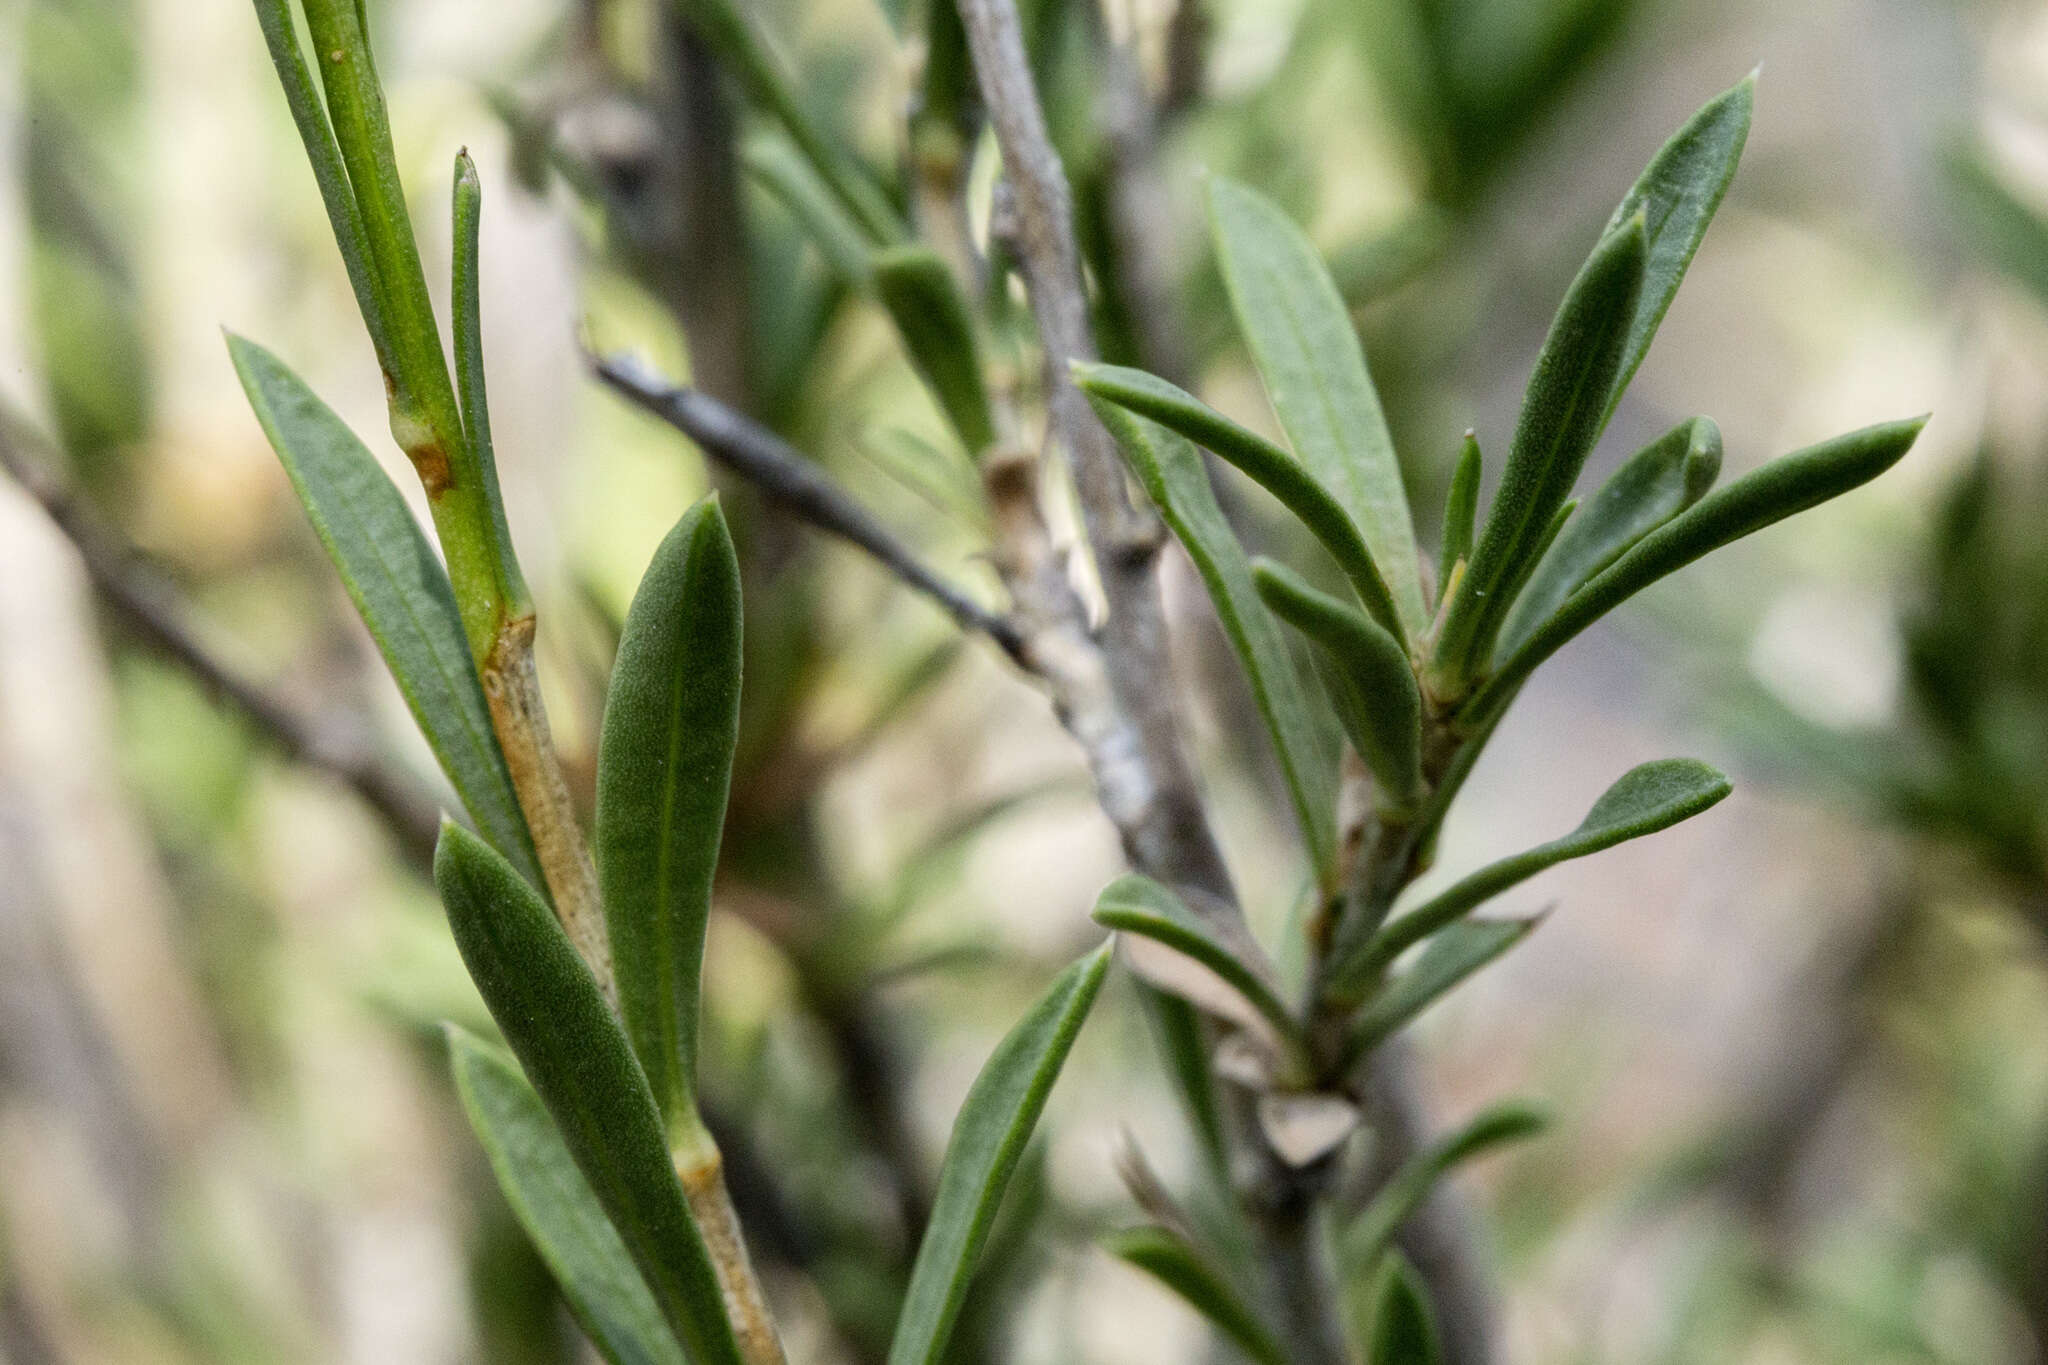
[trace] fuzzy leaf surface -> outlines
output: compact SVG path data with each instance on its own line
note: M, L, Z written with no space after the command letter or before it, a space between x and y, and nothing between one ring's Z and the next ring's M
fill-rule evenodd
M658 547L628 610L609 686L599 748L594 854L610 936L621 1015L664 1119L673 1126L694 1109L697 1032L703 951L738 734L742 635L738 562L718 503L708 499L690 509Z
M1715 805L1729 794L1733 787L1722 773L1696 760L1675 758L1648 762L1629 771L1607 789L1576 828L1568 834L1482 868L1421 905L1389 922L1369 943L1358 965L1371 972L1390 963L1406 948L1452 924L1489 899L1549 867L1666 829ZM1347 962L1332 972L1338 979L1352 980Z
M1714 491L1646 536L1576 591L1503 662L1493 676L1465 703L1458 717L1459 728L1470 734L1485 725L1506 705L1534 669L1593 622L1647 586L1727 544L1829 500L1877 477L1906 455L1926 423L1924 417L1868 427L1782 457Z
M1717 425L1703 416L1682 423L1620 465L1585 505L1584 511L1565 528L1516 599L1501 633L1500 649L1510 652L1526 639L1572 592L1652 531L1703 497L1719 474L1723 445Z
M1534 367L1499 487L1447 615L1437 647L1440 675L1455 692L1484 662L1516 585L1526 579L1605 422L1605 401L1618 370L1641 287L1647 242L1641 218L1632 218L1597 243L1563 301Z
M1387 584L1354 520L1331 494L1289 452L1236 423L1169 382L1139 370L1103 364L1076 365L1076 383L1093 399L1109 402L1163 426L1218 455L1266 489L1303 523L1335 560L1370 615L1399 640L1406 640L1406 630Z
M1639 213L1644 217L1647 242L1643 284L1630 322L1620 364L1604 406L1603 421L1610 416L1641 363L1734 176L1751 125L1756 77L1752 75L1703 106L1657 153L1611 217L1607 230L1616 231Z
M715 1271L676 1177L664 1128L643 1072L593 978L546 905L489 847L457 826L445 825L435 862L435 878L458 948L483 999L609 1221L618 1233L664 1316L694 1365L743 1365Z
M1390 809L1405 809L1421 797L1421 697L1408 656L1395 639L1350 605L1319 591L1277 563L1261 559L1253 564L1254 583L1269 608L1315 643L1329 665L1325 672L1340 718L1357 752L1372 772Z
M295 492L431 749L478 830L534 887L545 885L495 732L448 577L395 484L349 427L285 364L257 343L229 334L228 349L252 408L293 485Z
M1393 443L1350 316L1319 253L1288 216L1263 196L1223 177L1211 177L1207 202L1215 249L1238 322L1278 418L1303 466L1343 507L1362 534L1409 630L1421 630L1425 616L1411 515Z

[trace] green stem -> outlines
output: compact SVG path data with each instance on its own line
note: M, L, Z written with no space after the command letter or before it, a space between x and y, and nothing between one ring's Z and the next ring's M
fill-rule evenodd
M488 658L502 626L526 612L526 592L502 529L495 484L467 440L432 309L396 163L384 98L356 0L306 0L305 6L335 139L356 202L386 344L380 355L386 378L392 435L414 465L425 488L473 656L481 666Z

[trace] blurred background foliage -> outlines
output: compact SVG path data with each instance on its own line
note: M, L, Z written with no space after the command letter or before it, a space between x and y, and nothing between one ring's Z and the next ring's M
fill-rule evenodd
M1921 449L1875 488L1654 592L1534 684L1475 778L1436 877L1553 833L1618 768L1678 743L1732 768L1738 795L1699 827L1545 875L1562 913L1422 1028L1429 1091L1444 1116L1512 1090L1551 1103L1552 1134L1476 1170L1513 1362L2041 1362L2048 1350L2048 430L2048 13L2020 0L1024 0L1027 35L1075 188L1108 357L1151 367L1270 430L1199 228L1204 167L1256 184L1309 226L1355 308L1425 525L1467 427L1500 451L1551 306L1633 171L1701 99L1765 64L1745 167L1597 462L1611 463L1705 402L1738 468L1882 413L1936 410ZM480 1015L403 829L275 740L94 591L70 545L10 482L0 502L0 1359L39 1362L570 1362L580 1350L542 1268L502 1206L443 1081L437 1023ZM814 540L728 486L749 607L743 735L708 968L707 1097L746 1220L801 1359L878 1360L954 1104L1002 1026L1091 932L1083 912L1118 861L1068 740L1010 671L849 551ZM466 142L484 170L484 318L508 508L537 597L554 728L587 800L601 687L626 599L658 537L713 478L694 452L587 381L578 340L639 350L811 450L948 572L990 587L960 454L868 284L822 249L776 166L788 132L676 8L651 0L371 0L399 143L431 255L449 153ZM432 771L236 388L217 327L268 337L361 431L382 431L381 393L249 11L240 0L0 1L0 384L7 443L24 453L232 672L342 747ZM1197 1359L1203 1337L1179 1304L1092 1244L1129 1215L1111 1154L1127 1128L1170 1179L1194 1161L1131 998L1099 1012L1006 1212L956 1353L962 1361ZM980 232L991 173L949 11L914 0L767 0L751 7L799 110L941 240ZM1194 727L1228 851L1247 888L1299 885L1284 805L1203 596L1178 561L1168 568L1182 667L1224 699ZM1228 483L1231 512L1254 538L1286 534L1255 488ZM991 355L1012 389L1037 382L1010 336ZM1693 645L1688 668L1652 672L1673 639ZM1287 897L1250 907L1277 933Z

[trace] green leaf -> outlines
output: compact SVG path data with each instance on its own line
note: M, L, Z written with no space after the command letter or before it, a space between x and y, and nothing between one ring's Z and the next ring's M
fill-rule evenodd
M871 247L862 230L785 134L760 130L744 139L740 155L748 173L782 205L818 249L827 264L848 284L865 289L871 269Z
M1500 486L1443 624L1431 673L1439 695L1457 697L1486 659L1515 587L1532 568L1560 507L1567 501L1586 458L1605 423L1604 402L1618 368L1640 290L1646 246L1645 228L1639 216L1601 238L1561 304L1532 375Z
M2019 198L1998 174L1985 148L1970 145L1947 150L1942 159L1943 178L1948 190L1945 207L1959 221L1980 256L2030 289L2041 303L2048 304L2048 218Z
M1629 459L1605 481L1579 516L1544 556L1528 584L1519 593L1503 627L1500 648L1512 653L1570 594L1640 540L1705 495L1718 475L1723 453L1720 429L1709 419L1702 417L1685 421Z
M447 1029L451 1066L461 1102L508 1203L561 1289L572 1315L609 1365L687 1365L687 1361L628 1252L569 1153L543 1105L514 1063L492 1046L451 1024Z
M695 32L718 56L722 65L738 79L750 101L773 117L873 245L905 240L908 230L869 172L830 137L805 110L792 81L755 27L747 8L733 0L678 0L678 7Z
M660 1109L667 1123L693 1122L701 964L739 725L742 630L738 563L717 502L707 499L689 510L658 547L628 611L610 682L599 748L594 853L611 940L621 1015Z
M1075 364L1075 381L1093 400L1106 401L1159 424L1214 452L1265 488L1304 524L1335 560L1374 619L1405 644L1406 631L1386 583L1354 521L1323 486L1284 449L1238 425L1171 383L1139 370L1100 364Z
M1926 422L1925 417L1869 427L1784 456L1713 492L1648 535L1578 589L1501 664L1492 677L1467 700L1457 716L1457 727L1469 735L1508 704L1532 671L1585 628L1643 588L1720 547L1862 485L1892 466L1909 450Z
M1106 944L1062 972L1049 989L997 1047L963 1101L944 1160L929 1222L918 1252L889 1353L888 1365L935 1365L944 1358L945 1347L1006 1186L1108 969L1110 947Z
M1700 813L1724 799L1733 790L1726 777L1708 765L1691 759L1665 759L1638 765L1611 785L1571 833L1483 868L1385 926L1365 948L1358 969L1370 973L1390 964L1403 950L1455 922L1486 901L1543 870L1667 828ZM1352 980L1349 963L1333 969L1333 978Z
M1292 1039L1298 1033L1295 1020L1279 995L1270 964L1248 936L1228 942L1217 921L1198 914L1168 888L1135 872L1119 877L1101 892L1092 917L1107 929L1148 939L1201 966L1232 991L1283 1038ZM1205 988L1177 989L1164 976L1133 963L1140 976L1234 1022L1259 1026L1260 1018L1245 1019L1243 1010L1231 1005L1218 1006Z
M1448 597L1452 586L1450 577L1458 563L1469 558L1473 548L1479 487L1483 470L1481 450L1475 432L1468 431L1452 476L1445 505L1439 558L1440 598Z
M1511 1100L1488 1107L1463 1127L1409 1158L1341 1234L1337 1251L1347 1279L1370 1273L1382 1255L1390 1249L1402 1224L1419 1208L1434 1186L1456 1167L1505 1144L1525 1139L1542 1131L1550 1122L1544 1109Z
M1090 394L1090 400L1148 494L1190 556L1209 593L1225 631L1245 667L1256 704L1274 742L1320 886L1329 887L1335 874L1334 826L1335 770L1281 631L1259 599L1246 557L1219 508L1198 452L1180 435Z
M1434 1317L1425 1286L1411 1265L1397 1253L1393 1255L1372 1296L1366 1357L1367 1365L1440 1365L1443 1359Z
M1603 408L1603 426L1639 367L1732 180L1750 128L1756 77L1754 73L1704 106L1661 149L1611 216L1607 231L1617 231L1640 212L1646 222L1647 246L1643 282L1618 368Z
M537 888L545 885L495 732L448 578L394 483L345 423L275 356L251 341L229 333L228 349L249 401L360 616L365 621L420 730L479 831Z
M1465 979L1513 947L1537 925L1538 918L1501 920L1459 920L1436 931L1412 967L1386 983L1350 1027L1345 1038L1344 1054L1347 1064L1366 1054L1407 1025ZM1358 977L1333 975L1328 990L1329 999L1342 1003L1354 998L1362 983Z
M1209 181L1208 206L1214 244L1236 316L1277 415L1304 467L1328 490L1356 524L1386 580L1404 623L1413 631L1423 627L1425 615L1413 529L1396 453L1349 314L1314 246L1281 209L1253 191L1219 176Z
M1140 983L1138 996L1175 1090L1211 1175L1222 1189L1228 1185L1229 1156L1222 1109L1201 1017L1185 1000Z
M1225 1279L1193 1248L1169 1229L1144 1225L1119 1232L1104 1239L1103 1246L1109 1252L1153 1276L1180 1297L1260 1365L1286 1365L1287 1356L1262 1322L1242 1301Z
M1348 604L1319 591L1276 562L1260 559L1253 564L1254 585L1269 608L1315 643L1328 661L1326 676L1340 718L1351 741L1378 784L1389 814L1410 809L1425 794L1421 765L1421 697L1409 658L1394 638Z
M881 249L871 257L872 279L878 295L890 314L919 373L927 382L970 455L978 457L996 441L984 380L980 352L971 317L951 271L936 251L920 243Z
M740 1365L740 1355L709 1254L688 1210L653 1095L625 1037L588 970L546 906L489 847L456 826L445 825L435 859L435 876L456 942L475 984L608 1219L618 1233L671 1328L695 1365Z
M380 286L373 267L365 225L322 100L296 34L290 0L254 0L258 21L318 188L354 294L380 364L391 366L391 349L379 299Z

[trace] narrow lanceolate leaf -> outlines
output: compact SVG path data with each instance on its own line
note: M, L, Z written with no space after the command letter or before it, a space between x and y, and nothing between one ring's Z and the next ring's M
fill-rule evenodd
M1949 149L1942 158L1946 211L1964 228L1979 255L2032 290L2038 300L2048 304L2048 218L2013 192L1999 173L1987 150L1974 144Z
M1461 709L1456 724L1467 734L1486 724L1505 706L1533 670L1592 623L1642 589L1720 547L1856 488L1893 466L1909 450L1926 422L1925 417L1870 427L1787 455L1713 492L1648 535L1578 589L1511 654Z
M1548 1126L1548 1116L1543 1110L1525 1103L1509 1101L1488 1107L1463 1127L1407 1159L1341 1235L1337 1252L1347 1278L1370 1274L1381 1255L1391 1247L1400 1227L1424 1201L1433 1187L1457 1166L1504 1145L1533 1136Z
M1306 635L1321 650L1329 665L1325 672L1338 713L1352 743L1378 783L1386 812L1393 815L1411 808L1425 794L1421 766L1421 703L1417 682L1408 657L1392 637L1352 607L1314 588L1280 564L1262 559L1253 563L1254 585L1273 612Z
M1412 1021L1467 978L1514 946L1540 922L1535 918L1506 920L1463 920L1449 924L1432 935L1413 966L1386 983L1352 1025L1344 1041L1347 1063L1363 1056ZM1331 999L1344 1002L1354 996L1360 984L1354 977L1333 975L1328 992Z
M1313 712L1279 627L1258 597L1246 557L1222 513L1197 450L1178 434L1090 394L1090 402L1118 442L1128 463L1195 565L1248 676L1256 705L1271 734L1319 884L1328 888L1335 873L1334 831L1335 771L1328 747L1319 740Z
M733 0L676 0L677 8L740 83L750 101L774 118L874 245L902 240L908 234L903 222L866 169L809 116L798 97L794 84L756 28L750 8Z
M1443 1359L1435 1321L1425 1285L1410 1264L1398 1254L1391 1258L1373 1293L1369 1313L1366 1359L1367 1365L1440 1365Z
M1156 1278L1211 1323L1258 1365L1286 1365L1287 1357L1271 1333L1239 1297L1234 1289L1196 1250L1167 1228L1147 1226L1122 1231L1103 1240L1105 1249Z
M1439 569L1441 598L1449 596L1450 576L1457 564L1471 555L1475 533L1477 501L1482 473L1482 455L1475 432L1467 431L1449 488L1443 518Z
M931 389L969 454L978 457L994 443L995 435L973 322L953 275L936 251L920 243L882 249L872 256L872 279L878 295L893 319L916 368Z
M694 1365L742 1365L714 1268L672 1167L667 1137L644 1074L591 974L546 906L500 857L466 831L444 825L434 873L458 948L482 997L554 1123L568 1152L639 1270L658 1307Z
M1394 447L1349 314L1320 256L1299 228L1275 205L1248 188L1216 176L1209 183L1209 214L1215 247L1235 313L1278 418L1301 461L1354 520L1387 582L1406 627L1418 631L1424 623L1424 605L1411 517Z
M1634 455L1609 477L1545 555L1528 583L1517 597L1501 632L1499 650L1510 653L1576 589L1648 534L1703 497L1718 474L1723 455L1720 429L1709 419L1700 416L1683 423Z
M1067 968L997 1047L963 1102L944 1158L929 1223L918 1252L889 1353L888 1365L930 1365L940 1361L1008 1182L1108 969L1108 944Z
M1754 73L1701 108L1660 150L1612 215L1608 228L1615 231L1640 212L1646 222L1647 244L1643 288L1637 300L1618 371L1610 385L1602 416L1609 417L1638 369L1733 178L1751 124L1755 79Z
M448 578L394 483L344 422L275 356L254 342L229 334L227 346L249 401L315 529L426 739L479 832L536 888L544 883L495 733Z
M750 135L742 142L741 157L748 174L783 206L810 238L824 260L849 286L866 287L871 269L871 248L860 224L853 219L810 164L783 133L763 130Z
M1564 504L1605 421L1604 403L1619 364L1640 289L1646 245L1642 219L1633 218L1598 243L1570 289L1551 328L1532 375L1501 483L1438 639L1433 678L1443 695L1458 696L1486 660L1514 587L1532 567L1559 508Z
M1093 363L1074 365L1076 384L1094 400L1109 402L1163 426L1212 451L1264 487L1303 523L1336 561L1371 616L1404 644L1407 633L1389 588L1354 520L1327 490L1285 450L1237 424L1171 383L1140 370Z
M1597 800L1580 825L1569 834L1483 868L1390 923L1365 947L1362 968L1372 972L1392 962L1404 949L1455 922L1486 901L1543 870L1667 828L1700 813L1724 799L1733 790L1726 777L1708 765L1691 759L1667 759L1641 764L1620 778ZM1350 979L1343 967L1334 974Z
M738 731L741 657L741 600L736 557L717 503L708 499L689 510L657 549L625 620L604 712L598 766L594 853L611 940L619 1003L627 1031L664 1118L671 1125L692 1122L701 962Z
M510 1207L558 1283L574 1318L609 1365L688 1365L638 1269L571 1156L548 1113L516 1065L494 1047L451 1025L448 1031L452 1070L460 1099Z
M1154 985L1174 992L1233 1022L1275 1030L1283 1039L1295 1036L1296 1022L1280 997L1271 967L1254 941L1227 942L1216 921L1198 915L1168 888L1140 874L1125 874L1103 889L1093 911L1093 918L1106 928L1145 940L1152 949L1167 951L1215 979L1210 990L1177 981L1177 969L1162 963L1159 970L1147 970L1157 958L1131 952L1134 970ZM1214 987L1234 993L1236 1002L1216 1000Z

